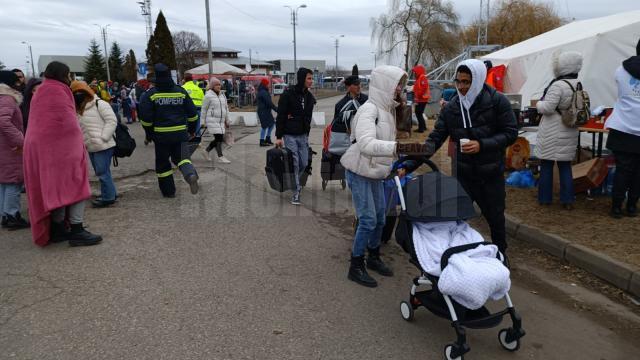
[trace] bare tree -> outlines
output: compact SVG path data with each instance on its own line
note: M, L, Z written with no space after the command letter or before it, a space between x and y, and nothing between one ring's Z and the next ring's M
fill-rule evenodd
M488 42L494 44L500 44L505 46L509 46L523 41L556 28L566 23L557 13L553 5L548 3L537 0L500 0L496 5L489 21L488 28ZM478 23L476 20L464 33L465 39L471 44L477 37Z
M372 32L372 40L376 42L380 53L385 53L393 56L402 51L405 70L409 71L409 65L419 62L426 62L430 65L437 64L456 53L462 45L459 39L458 16L450 0L389 0L389 13L370 20L370 25Z
M181 31L173 34L173 42L175 47L176 55L177 69L179 74L183 74L186 71L196 66L195 59L195 52L205 48L205 42L195 33L187 31Z

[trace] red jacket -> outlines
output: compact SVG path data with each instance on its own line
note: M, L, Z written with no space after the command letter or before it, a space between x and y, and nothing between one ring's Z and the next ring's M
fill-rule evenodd
M426 75L426 71L424 66L418 63L412 70L416 75L416 81L413 88L414 97L414 101L418 103L425 103L429 101L430 97L429 81Z
M21 149L24 141L22 115L18 104L22 101L22 96L16 91L3 83L0 87L0 183L23 183L23 162ZM20 147L20 151L16 150Z

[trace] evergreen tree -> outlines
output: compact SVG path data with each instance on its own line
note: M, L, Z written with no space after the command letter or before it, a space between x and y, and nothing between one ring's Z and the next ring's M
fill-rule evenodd
M357 64L355 64L352 69L352 75L354 76L358 76L359 74L359 70Z
M112 81L116 81L122 83L123 81L123 59L122 52L117 42L114 41L111 47L109 57L109 69Z
M157 51L155 43L154 35L152 34L149 38L146 50L145 51L146 56L147 60L148 68L152 71L153 67L157 61L158 56L157 55Z
M125 57L125 61L123 67L124 80L129 84L137 80L137 61L133 50L129 50L129 53Z
M175 70L176 66L175 49L171 33L169 29L165 18L161 10L156 20L156 24L153 36L154 48L153 57L150 58L150 64L162 63L168 66L170 69Z
M89 53L85 59L84 67L85 71L84 76L87 82L91 82L93 79L102 80L106 80L107 76L105 62L99 46L96 40L92 39L90 43Z

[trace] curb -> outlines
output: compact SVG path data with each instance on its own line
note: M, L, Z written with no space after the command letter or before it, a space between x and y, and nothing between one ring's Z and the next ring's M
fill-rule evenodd
M552 255L568 262L604 280L636 297L640 297L640 269L612 258L582 245L573 243L557 235L548 233L534 227L525 224L519 219L505 214L507 234L515 239L528 243L543 250Z

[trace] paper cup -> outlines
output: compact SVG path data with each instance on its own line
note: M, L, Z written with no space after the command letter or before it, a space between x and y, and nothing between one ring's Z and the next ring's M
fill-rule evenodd
M460 148L462 153L462 149L463 145L464 145L470 142L470 139L466 138L462 138L461 140L460 138Z

